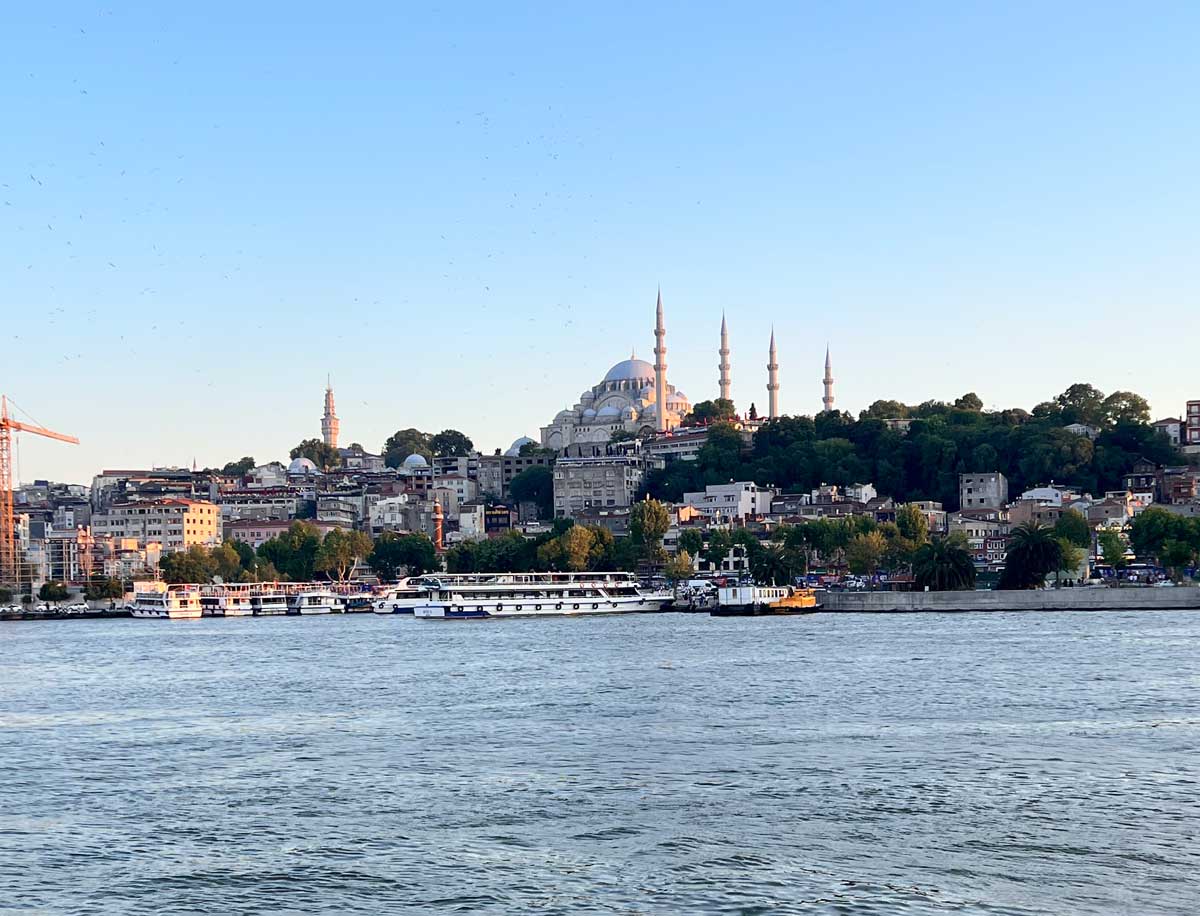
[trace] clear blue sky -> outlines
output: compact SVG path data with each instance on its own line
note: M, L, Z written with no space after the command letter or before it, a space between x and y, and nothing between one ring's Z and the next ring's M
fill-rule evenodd
M1018 3L814 4L457 4L6 4L0 14L0 270L6 343L0 387L43 423L81 436L79 448L23 437L20 476L86 481L101 467L223 462L248 453L267 461L318 430L325 374L333 375L344 439L375 449L397 427L460 428L487 450L536 430L634 347L650 355L655 289L661 282L667 312L670 379L695 401L715 395L719 315L729 312L735 401L763 406L767 336L773 321L779 339L783 409L806 414L818 409L825 340L833 345L839 407L856 412L880 396L916 402L976 390L988 406L1031 406L1079 380L1144 393L1158 415L1177 414L1200 390L1190 350L1199 329L1200 8L1193 4Z

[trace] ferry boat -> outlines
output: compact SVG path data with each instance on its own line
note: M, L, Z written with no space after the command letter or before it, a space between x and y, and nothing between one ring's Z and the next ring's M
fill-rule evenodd
M424 577L412 577L400 580L396 585L389 588L374 603L373 612L377 614L400 614L413 615L415 607L429 603L430 588L424 584Z
M169 585L159 582L140 583L136 586L133 600L129 607L131 616L137 618L182 619L199 619L202 615L199 587L192 585Z
M337 613L341 613L344 607L341 597L328 588L311 588L299 589L288 597L287 602L288 609L287 613L291 615L317 615Z
M251 601L251 585L214 585L210 586L202 586L200 592L200 600L203 616L222 617L251 616L254 612Z
M264 587L260 586L258 590L250 595L250 605L254 616L286 615L288 611L288 598L284 592L275 587Z
M733 586L718 588L717 606L709 613L713 616L752 616L815 613L819 608L814 590L788 587Z
M413 607L414 616L423 619L470 619L533 616L554 616L662 611L671 605L673 598L671 592L643 591L630 573L494 573L426 576L421 583L429 590L425 603Z

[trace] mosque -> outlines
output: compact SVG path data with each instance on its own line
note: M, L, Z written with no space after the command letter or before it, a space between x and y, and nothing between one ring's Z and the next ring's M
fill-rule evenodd
M542 447L561 450L575 444L605 444L615 432L623 431L642 436L677 428L691 411L691 404L686 395L667 382L664 312L660 290L656 308L654 364L638 359L635 353L614 365L597 385L583 392L574 407L560 411L549 424L540 429ZM768 378L768 419L779 417L779 367L773 329L769 345ZM728 329L722 316L719 373L719 398L730 399L731 386ZM826 410L833 410L833 383L831 362L827 351L823 405Z

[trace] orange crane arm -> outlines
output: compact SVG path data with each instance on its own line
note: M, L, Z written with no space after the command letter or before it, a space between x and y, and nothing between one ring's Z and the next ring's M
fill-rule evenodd
M75 437L53 431L46 428L30 424L23 423L12 419L6 418L1 424L11 430L30 433L73 444L79 444L79 439Z

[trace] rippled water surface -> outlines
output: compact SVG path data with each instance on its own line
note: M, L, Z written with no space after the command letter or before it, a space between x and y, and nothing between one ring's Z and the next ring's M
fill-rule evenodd
M1200 898L1200 678L1200 615L1189 613L837 616L742 620L679 615L446 623L375 617L0 623L0 911L108 913L494 912L597 913L1193 913Z

